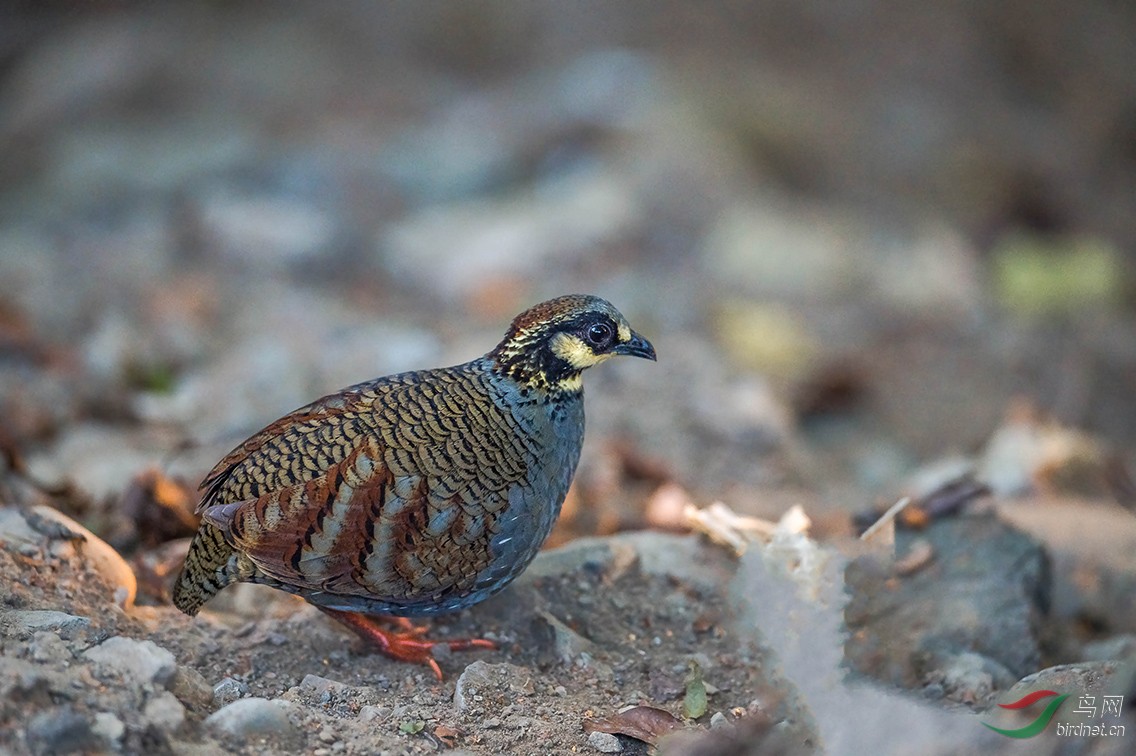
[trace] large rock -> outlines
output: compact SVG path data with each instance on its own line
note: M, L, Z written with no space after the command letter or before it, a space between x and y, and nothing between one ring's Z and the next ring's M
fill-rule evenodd
M153 683L164 687L173 681L177 672L177 665L172 653L149 640L139 641L120 636L115 636L87 650L83 655L100 667L142 684Z
M897 536L896 552L902 556L916 538L924 538L931 545L932 559L924 568L901 576L890 567L864 557L850 564L845 575L851 598L844 614L850 634L846 653L853 667L863 673L905 688L932 686L927 693L943 695L951 685L962 686L968 678L986 690L959 691L959 701L991 692L997 682L1024 676L1040 667L1037 626L1048 609L1050 586L1049 564L1044 550L1033 539L992 517L963 517L935 522L923 533L900 532ZM977 665L975 655L989 661Z

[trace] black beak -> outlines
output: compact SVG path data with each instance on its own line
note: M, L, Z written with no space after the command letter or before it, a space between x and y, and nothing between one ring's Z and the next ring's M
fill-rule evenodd
M644 358L656 361L656 353L652 344L647 340L632 330L631 338L628 342L617 344L612 350L614 354L626 355Z

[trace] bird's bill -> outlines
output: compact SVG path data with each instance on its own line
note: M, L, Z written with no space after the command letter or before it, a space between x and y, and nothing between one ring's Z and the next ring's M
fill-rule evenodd
M626 355L644 358L656 361L656 353L652 344L636 332L632 331L630 340L616 345L612 350L615 354Z

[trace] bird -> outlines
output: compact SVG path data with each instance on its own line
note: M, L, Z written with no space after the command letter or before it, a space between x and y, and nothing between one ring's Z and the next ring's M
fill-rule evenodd
M515 316L499 344L483 356L460 365L402 373L359 383L317 400L267 425L223 457L200 483L199 526L171 594L174 606L191 616L224 587L237 581L264 584L299 596L345 624L389 657L429 665L440 681L442 674L431 652L439 643L455 650L495 647L485 639L430 641L409 620L462 610L491 597L519 576L535 557L558 517L579 460L584 437L583 371L621 354L656 361L655 346L635 331L612 304L598 296L575 294L544 301ZM379 619L402 621L403 633L382 628Z

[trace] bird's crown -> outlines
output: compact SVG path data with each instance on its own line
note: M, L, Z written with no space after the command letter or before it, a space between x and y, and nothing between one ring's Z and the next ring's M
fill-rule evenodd
M551 392L578 392L581 388L581 371L620 354L656 359L652 344L632 330L624 317L613 305L599 297L575 294L563 296L540 303L521 313L514 319L501 343L487 355L499 371L520 382Z

